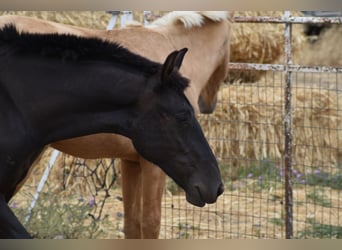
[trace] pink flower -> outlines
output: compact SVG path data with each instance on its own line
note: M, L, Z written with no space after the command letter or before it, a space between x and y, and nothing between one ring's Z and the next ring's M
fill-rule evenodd
M96 205L95 198L93 197L91 197L88 202L88 205L91 206L91 207Z
M14 201L14 202L11 203L10 207L15 209L18 208L18 203Z

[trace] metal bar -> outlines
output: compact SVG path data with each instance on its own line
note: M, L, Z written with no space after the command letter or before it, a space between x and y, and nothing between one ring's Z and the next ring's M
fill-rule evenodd
M59 151L54 149L51 155L49 163L46 168L43 174L39 183L36 191L34 195L28 210L28 212L25 218L24 222L27 223L31 217L32 211L35 206L41 192L46 182L52 168L53 167L59 153Z
M112 16L106 28L106 30L112 30L115 26L117 19L117 17L120 12L119 11L114 13L112 13Z
M133 20L133 11L121 11L121 20L120 25L121 27L125 27L127 23L128 22Z
M276 71L283 71L285 70L285 66L282 64L266 64L248 63L228 63L229 69L244 70L252 70L269 71L269 70Z
M143 11L144 19L144 26L146 26L150 24L149 18L152 14L152 11Z
M284 42L285 68L284 72L286 85L285 90L285 115L284 119L285 139L284 161L285 167L285 220L286 239L293 239L293 201L292 178L292 119L291 110L292 88L292 72L287 68L292 64L291 49L291 37L292 23L285 23ZM284 17L287 18L290 16L290 12L285 10Z
M270 71L268 70L275 71L285 71L285 66L282 64L267 64L247 63L230 63L228 64L230 69L245 70L251 70ZM338 67L318 66L313 66L293 65L288 65L287 70L293 72L314 73L322 73L326 72L337 73L342 73L342 67Z
M293 65L289 65L288 70L292 72L296 72L311 73L322 73L326 72L335 73L342 73L342 67L337 67L319 66L311 66Z
M281 16L277 17L261 16L236 16L233 18L234 22L240 22L261 23L266 23L264 22L273 23L284 23L299 24L312 23L316 24L321 23L342 24L342 17L293 17L289 16L285 18L285 17Z

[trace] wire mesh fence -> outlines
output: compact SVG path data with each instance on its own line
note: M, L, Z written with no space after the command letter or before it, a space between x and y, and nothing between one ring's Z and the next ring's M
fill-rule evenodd
M285 224L286 220L285 201L286 194L285 190L284 137L284 81L272 86L280 73L269 72L262 83L254 84L230 85L223 87L220 93L222 98L214 115L200 117L201 123L207 133L210 142L219 161L226 188L225 192L216 205L210 205L204 210L192 208L174 217L179 219L179 228L173 230L173 237L177 237L177 233L186 231L183 237L206 238L285 238ZM340 99L341 92L332 87L322 86L322 75L316 85L311 81L299 83L295 81L292 90L292 114L293 122L292 133L293 137L292 148L293 162L291 172L291 179L293 190L293 238L309 237L328 238L341 237L340 218L342 210L339 206L341 192L340 185L341 181L340 148L341 129L340 125L341 113ZM165 232L170 228L170 213L179 214L186 205L175 199L170 203L166 197L164 208ZM306 73L296 73L295 79ZM331 85L336 85L337 81L330 81ZM188 225L186 229L183 225Z

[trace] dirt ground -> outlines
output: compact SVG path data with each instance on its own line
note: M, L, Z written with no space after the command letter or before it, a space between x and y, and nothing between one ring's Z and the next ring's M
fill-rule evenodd
M170 191L165 191L162 207L162 218L160 238L165 239L189 238L194 239L255 239L259 238L280 239L285 238L285 228L284 195L281 183L278 188L273 188L265 189L260 192L252 191L256 181L249 180L246 184L235 182L238 187L234 190L226 190L224 194L218 199L217 203L211 205L207 205L203 208L197 208L186 202L183 194L172 195ZM308 194L314 191L317 187L306 187L302 185L294 188L294 205L293 209L294 213L294 233L295 237L299 237L299 233L310 227L311 229L310 219L315 219L315 223L327 224L333 226L340 226L342 222L342 208L340 202L341 192L327 188L322 191L326 197L331 203L329 207L311 202L308 198ZM124 218L120 187L110 191L110 196L107 200L104 207L103 215L109 215L110 224L102 226L106 234L105 238L112 239L120 239L124 238L123 229L123 218ZM35 188L26 186L23 190L12 199L19 207L25 205L29 200L26 192L34 193ZM67 202L71 197L60 195L61 202ZM102 199L97 196L97 200Z

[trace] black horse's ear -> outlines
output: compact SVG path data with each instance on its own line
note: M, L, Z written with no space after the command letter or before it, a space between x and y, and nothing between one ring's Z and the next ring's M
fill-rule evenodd
M185 55L188 50L187 48L184 48L180 50L176 50L169 54L164 63L162 67L161 78L162 82L167 81L172 72L177 71L179 71Z

